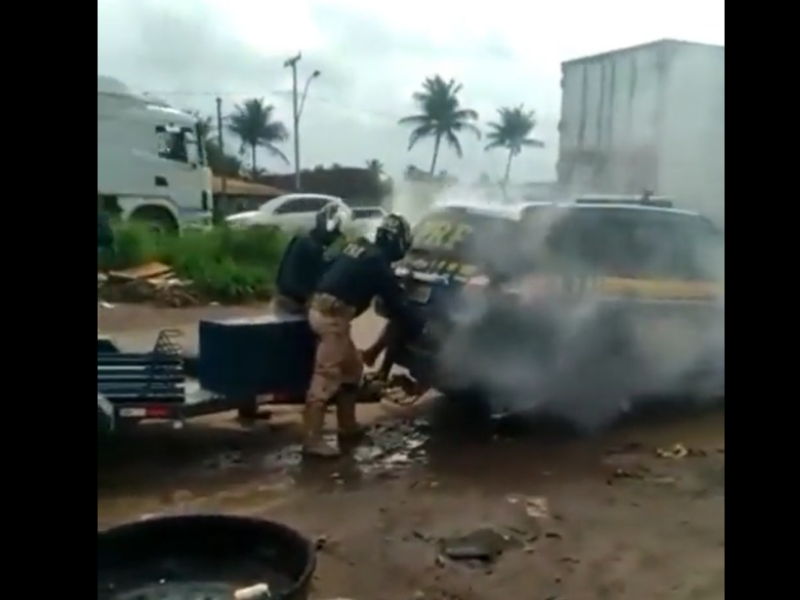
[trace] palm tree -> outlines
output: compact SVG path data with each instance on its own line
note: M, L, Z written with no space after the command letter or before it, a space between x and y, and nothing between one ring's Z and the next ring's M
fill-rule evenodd
M481 134L474 123L479 118L476 111L461 107L458 96L463 86L452 79L446 81L439 75L425 79L421 91L414 93L412 97L419 110L419 114L400 119L398 124L414 126L409 137L409 151L420 140L427 137L434 137L434 150L429 173L433 176L435 172L442 138L454 149L459 159L464 155L457 134L468 130L480 139Z
M240 153L244 153L246 149L250 148L251 158L251 165L254 174L258 172L257 168L256 151L258 147L262 147L275 156L279 157L284 163L289 164L288 159L275 144L286 141L289 136L286 126L280 121L275 119L275 106L267 105L263 99L255 98L246 100L243 104L235 106L234 111L228 118L228 129L240 138L241 142Z
M498 148L508 149L508 155L503 184L507 185L510 175L510 171L513 158L521 153L523 148L527 147L544 148L544 143L536 139L529 137L535 128L537 123L534 111L525 111L523 104L516 107L505 107L498 109L499 121L488 124L489 131L486 137L489 142L485 149L490 150Z
M384 170L384 165L380 160L376 159L371 159L366 161L366 168L375 175L379 175L383 174Z
M216 132L217 130L213 122L212 117L203 117L198 111L191 111L192 114L198 119L197 128L200 140L202 140L204 146L216 141Z
M202 141L206 154L208 166L210 167L214 174L234 177L239 175L242 167L241 161L237 156L223 153L219 145L218 135L218 130L212 117L203 117L198 111L189 111L198 118L198 137Z

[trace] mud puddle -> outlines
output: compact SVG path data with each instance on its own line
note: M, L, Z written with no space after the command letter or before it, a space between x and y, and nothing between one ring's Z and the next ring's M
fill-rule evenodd
M489 438L477 438L441 436L423 419L411 419L372 426L368 440L354 447L345 447L343 457L332 461L302 461L300 446L285 436L266 437L244 432L229 432L223 437L197 441L202 451L196 455L190 451L195 441L174 439L162 450L149 443L145 453L148 460L112 473L112 481L98 482L98 523L165 511L200 510L261 511L306 491L324 492L351 491L384 481L404 478L428 488L440 485L490 490L516 490L520 481L540 486L587 479L614 481L628 479L673 480L667 465L678 465L682 456L667 456L677 447L705 454L724 452L724 413L711 413L662 421L629 423L592 438L558 437L526 433L517 427L508 433L501 428ZM720 482L724 490L724 470L712 469L697 477ZM661 465L655 470L644 464L655 460ZM184 448L178 452L172 444Z

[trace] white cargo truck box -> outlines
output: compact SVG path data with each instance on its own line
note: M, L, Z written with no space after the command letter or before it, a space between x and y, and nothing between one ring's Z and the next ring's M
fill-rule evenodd
M696 209L724 222L724 179L725 61L724 46L719 46L670 40L661 41L569 61L562 63L562 101L558 171L560 184L575 192L634 194L649 188L658 194L673 197L680 207Z

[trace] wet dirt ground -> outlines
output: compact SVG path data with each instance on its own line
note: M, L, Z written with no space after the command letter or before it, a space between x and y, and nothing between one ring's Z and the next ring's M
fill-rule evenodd
M357 600L484 600L516 597L526 600L658 599L715 600L724 598L724 415L720 412L655 418L628 423L590 439L567 439L501 429L491 440L454 440L435 435L425 424L423 408L397 409L369 406L360 415L373 425L372 441L330 464L303 465L298 453L296 410L280 410L273 420L243 430L229 414L203 419L178 432L160 424L140 427L131 438L98 448L98 528L155 513L206 510L262 515L289 523L322 543L312 598L351 598ZM166 311L136 307L98 310L98 327L105 332L117 332L122 345L146 347L159 327L188 325L185 343L191 346L193 323L204 311ZM368 343L380 324L369 315L356 325L357 342ZM213 310L216 316L258 313L260 308Z

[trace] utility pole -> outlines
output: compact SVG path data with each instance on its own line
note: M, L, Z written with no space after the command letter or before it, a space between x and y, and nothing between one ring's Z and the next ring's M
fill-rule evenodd
M315 70L309 77L304 86L303 93L299 98L297 64L302 59L302 53L298 51L298 54L288 59L284 63L284 67L292 69L292 94L293 128L295 183L296 192L301 190L300 140L299 131L299 125L311 81L320 76L320 70Z
M223 128L222 105L222 98L217 96L216 101L217 140L218 146L222 161L224 162L225 155L224 148ZM223 202L227 202L227 178L224 167L220 172L221 186L221 191L220 196L223 200ZM215 220L221 217L219 204L215 199L213 206L213 211Z
M292 100L293 122L293 133L295 181L295 191L299 192L301 190L300 159L299 124L298 89L297 68L297 64L303 56L300 52L295 56L290 58L285 61L284 66L292 69Z

